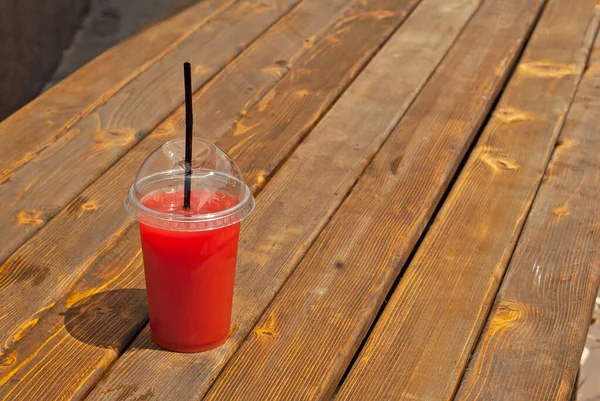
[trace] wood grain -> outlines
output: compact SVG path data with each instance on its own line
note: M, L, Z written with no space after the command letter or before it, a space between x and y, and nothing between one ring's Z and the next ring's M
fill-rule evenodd
M1 357L0 400L69 400L82 399L141 327L131 324L132 319L147 313L143 271L139 241L139 231L134 224L123 236L123 240L95 260L86 273L74 285L70 295L57 301L49 314L35 323L35 327L22 338L10 338L4 344Z
M260 263L266 268L283 255L298 259L335 208L376 149L395 124L450 45L475 7L466 0L454 0L453 6L439 10L439 0L428 0L428 6L400 30L384 51L367 69L365 77L358 80L329 118L337 129L328 134L319 134L308 155L294 163L286 175L281 171L284 182L262 213L256 212L265 227L274 227L270 232L261 228L255 231L275 248L279 235L271 236L276 226L282 233L287 232L281 215L273 216L272 211L283 208L295 224L306 222L307 206L293 202L298 182L288 176L302 178L307 188L306 196L315 195L313 215L321 219L319 225L304 224L305 233L300 230L281 236L297 243L282 243L280 253ZM25 321L29 334L17 340L9 339L14 346L4 351L5 367L2 379L12 385L6 387L10 394L37 394L40 390L53 394L55 387L67 387L67 391L85 392L117 354L112 351L79 341L63 330L61 314L80 301L85 305L86 300L99 292L141 286L140 277L130 271L140 267L133 262L134 256L121 255L123 249L139 250L138 239L130 234L131 222L125 219L120 200L113 193L124 193L131 180L131 172L152 149L165 138L158 129L137 146L69 206L70 213L63 212L40 233L67 232L81 229L84 236L93 226L97 235L85 239L69 270L57 270L52 276L63 277L76 274L89 267L83 277L92 277L78 282L67 297L61 301L32 328L28 326L32 320ZM95 337L101 337L95 343L110 343L121 350L132 333L120 331L123 323L119 321L118 330L108 329ZM341 159L333 164L321 184L314 178L312 187L307 179L331 153L331 149L339 149ZM121 265L102 267L105 253L119 252ZM147 316L144 310L130 318L129 327L139 328L146 322ZM93 337L98 325L83 322L77 331ZM81 371L62 369L55 364L76 366L80 357L86 364ZM126 296L122 306L111 304L108 311L130 311ZM242 329L248 330L261 311L250 309L252 313ZM191 381L206 388L210 381L201 382L196 371ZM248 252L257 250L254 241L246 244ZM255 286L274 273L265 271ZM83 209L90 212L90 204L101 205L92 213L82 213ZM376 123L368 121L367 115L379 116ZM321 57L331 57L337 53L320 52ZM399 82L397 88L388 88L393 79ZM54 252L61 254L65 249L62 243ZM313 82L317 89L321 83L317 75ZM413 55L422 55L423 61L414 61ZM125 281L113 279L124 275L130 277ZM28 380L33 375L41 380L33 383ZM285 271L281 271L279 280L285 280ZM280 203L284 194L290 201ZM33 249L47 246L39 242ZM261 300L265 308L269 298ZM355 12L365 12L362 5ZM110 316L121 312L106 312ZM79 230L71 236L79 237ZM124 249L120 241L128 243ZM56 241L48 238L46 244ZM199 389L192 386L190 392ZM97 365L88 365L93 360ZM56 282L48 284L54 288ZM256 263L255 259L246 263Z
M555 144L587 60L598 21L594 18L594 5L586 1L551 0L546 9L516 70L487 126L432 226L385 308L338 394L337 400L387 399L452 399L486 318ZM532 73L532 68L544 63L542 73ZM515 397L514 400L529 400L529 397ZM530 374L537 376L539 372L532 368ZM557 25L565 28L560 30L551 29ZM482 397L487 400L498 398Z
M193 88L198 89L270 26L301 0L248 0L236 4L211 19L137 77L111 96L109 100L70 128L68 132L26 164L13 173L9 180L0 185L0 237L4 239L0 254L1 262L71 201L154 128L184 100L181 88L181 68L184 61L190 61L195 67L192 72Z
M237 162L247 166L245 173L252 178L247 182L252 190L261 189L266 179L292 151L327 110L412 9L421 0L377 0L360 3L320 42L313 49L293 70L272 89L236 123L232 135L223 138L219 143ZM319 77L319 86L314 85L315 77ZM270 151L264 151L268 147Z
M449 53L354 188L265 312L258 323L211 388L206 399L311 399L323 399L331 396L390 288L424 228L502 86L542 7L543 1L513 1L485 1Z
M514 400L569 400L573 389L600 281L600 220L597 208L600 191L600 144L597 133L600 104L598 93L600 82L600 52L596 48L593 62L584 77L547 171L502 284L492 311L457 395L457 399Z
M472 2L463 0L426 0L420 5L283 166L258 196L256 210L242 229L233 313L232 336L226 344L214 351L194 355L165 352L154 349L147 327L91 394L90 399L114 400L129 399L150 394L157 399L169 398L188 399L200 397L249 333L252 327L343 199L380 145L393 128L476 7ZM159 371L169 371L170 375L159 375ZM298 193L302 194L303 201L298 203Z
M195 134L215 140L229 132L236 122L248 113L248 109L253 106L281 79L285 76L308 51L345 17L343 12L358 0L349 1L345 0L304 0L268 30L254 43L239 56L230 62L225 69L218 74L199 90L193 97ZM181 135L185 128L185 115L183 105L159 126L164 135Z
M104 103L120 89L172 50L180 43L196 31L210 19L230 6L235 1L211 0L204 0L171 18L149 28L107 51L4 120L0 125L0 140L3 156L0 162L0 183L5 182L19 168L33 159L46 148L64 136L75 123L92 112L96 108Z

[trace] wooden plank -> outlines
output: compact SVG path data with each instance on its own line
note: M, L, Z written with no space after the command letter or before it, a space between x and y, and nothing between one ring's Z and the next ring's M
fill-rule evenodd
M599 196L600 146L597 131L600 103L597 89L600 84L600 54L597 37L594 57L581 84L562 133L501 287L492 311L458 392L457 399L569 400L573 389L600 281L600 233L598 229L600 222L597 208Z
M184 100L181 88L181 70L183 62L187 60L196 66L193 71L193 88L198 89L270 26L301 0L247 0L231 7L211 20L183 41L179 45L116 93L104 104L72 127L66 134L12 174L11 179L2 184L0 194L0 237L4 239L0 254L1 262L46 223L154 128Z
M272 89L236 123L234 132L219 141L220 146L227 149L236 162L245 166L245 174L249 176L248 184L252 190L258 190L264 186L267 177L271 175L313 127L374 54L420 0L404 0L400 1L378 0L361 4L344 20L337 25L332 34L327 36L324 41L318 44L277 86ZM315 86L315 77L319 77L319 84ZM337 73L335 69L341 69L344 73Z
M388 399L452 399L490 308L551 154L584 68L599 23L594 17L594 5L587 1L551 0L544 13L520 62L493 115L435 221L385 308L338 394L339 400ZM532 398L515 396L514 400L528 400ZM551 29L557 26L565 27L561 30ZM482 397L487 401L498 397Z
M131 180L131 172L152 149L165 139L162 131L157 130L137 146L112 168L108 173L95 183L43 230L33 240L48 232L48 238L29 249L42 249L56 242L56 232L70 232L73 239L85 236L92 226L97 235L84 237L76 255L72 255L67 269L59 263L52 267L57 271L51 278L79 274L87 268L87 272L66 299L60 302L49 311L43 311L44 318L38 323L35 315L23 322L20 327L31 333L24 337L21 331L17 331L17 338L11 337L6 342L14 346L4 350L5 359L10 360L3 372L3 383L26 384L29 393L43 388L48 392L53 386L67 387L66 382L77 392L92 384L116 355L113 351L90 346L75 340L60 327L55 331L55 324L63 324L61 313L77 306L78 302L96 293L121 285L122 274L134 283L136 278L124 273L129 269L135 269L136 265L127 261L134 258L135 254L122 254L123 249L139 250L137 235L130 235L131 221L126 219L119 199L115 199L113 193L124 193ZM360 122L370 128L365 131L371 133L360 149L359 143L346 143L347 151L356 156L358 151L373 153L386 135L378 130L386 127L388 133L402 112L444 53L473 8L472 2L461 0L462 8L447 8L432 15L437 16L427 23L423 17L417 22L407 25L408 32L417 36L396 40L392 50L398 59L381 72L382 67L390 64L388 57L371 69L370 79L358 86L351 96L354 100L338 118L341 121ZM357 15L371 15L370 19L354 18L350 24L347 17L331 35L339 38L342 27L345 31L364 30L364 24L376 25L383 32L382 24L391 24L390 31L402 21L416 2L406 2L402 12L401 4L395 2L387 19L378 18L379 14L368 14L367 11L384 9L381 2L358 4L352 11ZM381 111L382 120L379 124L367 123L363 115L358 119L350 117L356 115L356 99L362 99L370 88L386 97L370 96ZM347 165L339 162L325 184L313 189L325 199L330 199L332 190L331 179L335 182L346 173ZM127 306L129 301L125 298L121 307L113 307L119 313L130 313L131 327L139 329L146 321L145 311L121 312L130 310ZM404 83L394 90L386 89L388 84L375 79L380 75L394 80L399 69L406 72ZM116 267L103 265L102 255L118 252L121 271L115 272ZM87 375L75 370L65 370L65 366L79 366L83 363L77 358L82 358L86 363L91 360L98 365L85 371L91 373ZM121 349L128 343L127 334L131 339L131 333L122 333L113 338L113 347ZM424 61L419 63L420 68L413 71L408 67L403 67L415 54L423 55ZM40 296L32 294L27 304L52 305L52 299L38 300ZM59 248L53 250L53 254L63 255L68 252L67 246L76 246L63 242ZM346 159L346 163L364 166L367 155L362 155L362 164L354 157ZM328 53L317 46L315 50L324 57L335 57L337 52ZM304 205L298 205L295 210L296 216L302 216L306 209ZM358 48L355 54L358 63L362 59L365 49ZM353 69L339 70L333 69L329 70L339 76L347 73ZM332 137L324 137L316 149L320 150ZM41 381L32 384L24 379L33 375ZM129 246L115 248L122 236ZM334 141L345 143L346 136L338 136L336 131ZM286 187L287 196L293 199L292 184ZM308 241L299 231L294 240ZM334 198L339 203L344 196L341 190ZM314 83L316 89L320 86L320 76L315 76ZM52 371L51 375L39 374L39 369ZM343 40L347 47L356 47L352 41ZM53 288L64 283L43 283ZM59 359L55 358L54 350L62 350ZM100 205L95 211L89 209L90 204ZM321 208L314 211L316 217L320 217ZM384 41L388 37L381 32L380 40ZM323 156L319 153L313 156L319 161ZM37 287L36 293L48 294ZM274 204L270 211L282 207ZM267 237L264 239L272 242L277 239ZM378 48L380 44L373 44L373 51ZM7 391L13 391L14 387L6 386ZM344 182L347 190L352 183ZM103 323L100 327L115 327ZM391 99L397 99L397 104L392 103ZM327 218L321 217L324 225ZM303 107L314 107L304 103ZM114 334L110 328L107 334ZM44 359L40 365L38 358ZM318 229L311 225L310 230ZM345 63L339 63L341 69ZM334 204L329 212L336 208ZM280 226L280 230L284 230L285 226ZM265 209L264 216L269 215ZM303 242L302 247L309 246ZM252 326L249 322L246 329ZM445 17L451 17L447 22ZM53 382L47 380L59 379ZM112 304L108 309L113 310Z
M255 105L309 50L340 22L340 12L353 4L357 0L304 0L265 33L243 53L212 79L194 95L194 125L196 134L214 140L223 137L241 117L248 113L248 109ZM182 106L159 127L165 135L180 135L185 129L185 116Z
M369 167L265 312L259 322L211 388L206 399L319 399L331 396L406 259L415 245L503 84L542 7L543 1L485 1L456 43Z
M0 400L82 400L139 329L131 323L132 316L147 314L145 291L141 289L144 284L142 261L140 257L139 232L136 226L132 226L114 246L110 251L103 254L91 264L87 272L73 286L71 295L48 305L49 314L40 319L34 317L22 333L16 332L4 341L0 358Z
M61 138L78 121L88 115L96 108L104 103L120 89L172 50L207 22L236 1L204 0L171 18L149 28L107 51L4 120L0 125L0 140L3 156L0 162L0 184L8 180L16 170L33 159L46 148Z

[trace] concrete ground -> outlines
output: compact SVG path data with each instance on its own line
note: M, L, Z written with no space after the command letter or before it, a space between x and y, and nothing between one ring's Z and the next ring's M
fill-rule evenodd
M31 0L0 0L0 122L37 96L55 69L63 50L69 45L86 8L83 0L53 0L49 1Z

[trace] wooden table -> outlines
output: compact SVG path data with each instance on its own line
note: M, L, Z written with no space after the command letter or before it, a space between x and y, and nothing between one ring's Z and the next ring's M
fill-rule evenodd
M182 400L203 398L218 400L313 400L333 397L338 400L471 400L565 400L571 395L600 277L600 219L597 209L600 187L600 85L599 10L592 0L205 0L111 49L0 124L0 239L0 269L1 399ZM231 337L225 345L207 353L179 354L159 349L150 339L137 225L125 213L121 203L141 161L166 139L183 135L181 65L187 59L193 64L195 126L200 134L215 141L237 161L257 199L257 209L242 227Z

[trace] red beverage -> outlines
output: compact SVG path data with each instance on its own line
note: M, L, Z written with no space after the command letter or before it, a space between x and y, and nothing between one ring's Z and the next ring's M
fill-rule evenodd
M148 225L141 218L140 226L151 329L154 342L165 348L181 352L197 352L215 348L227 340L229 331L240 223L206 231L177 231ZM205 214L223 211L237 205L237 200L224 194L212 193L202 190L193 190L191 197L191 209L185 212L180 206L183 201L183 191L151 194L141 201L144 206L158 212L181 214Z
M139 222L144 263L151 331L154 342L167 349L182 352L198 352L215 348L227 340L229 333L237 252L241 221L249 216L255 204L252 194L235 162L212 142L199 138L192 138L191 171L186 171L184 157L186 142L182 139L174 139L163 144L148 156L141 166L124 202L125 210ZM190 188L190 208L184 208L184 188Z

